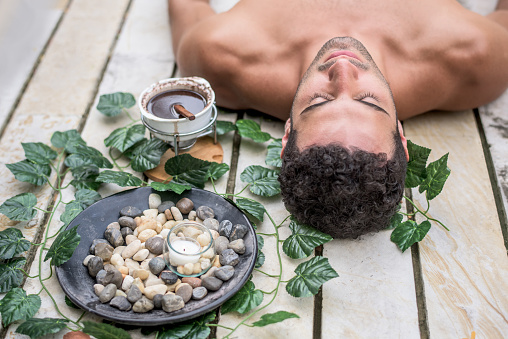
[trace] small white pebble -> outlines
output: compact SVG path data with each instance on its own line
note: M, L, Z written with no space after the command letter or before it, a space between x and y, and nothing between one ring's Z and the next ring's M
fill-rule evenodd
M149 254L149 250L145 248L146 249L141 249L133 255L132 259L138 261L142 261L146 259Z
M93 257L95 256L93 255L87 255L83 261L83 265L86 266L88 265L88 261Z
M183 219L183 217L180 211L177 207L174 206L170 209L175 221L182 221Z
M196 217L196 212L197 211L193 210L189 212L188 217L189 220L194 221Z
M160 195L155 193L151 193L153 194L150 194L148 199L149 203L149 208L152 209L157 209L158 207L161 203L162 202L161 199Z
M121 287L123 291L127 291L132 285L132 283L134 280L134 278L132 276L128 275L123 279L122 285Z
M194 264L190 263L188 263L184 265L183 270L183 274L185 275L189 275L193 274L194 268Z
M156 208L154 209L147 209L143 211L143 215L144 215L149 218L153 219L157 219L156 218L158 214L158 210Z

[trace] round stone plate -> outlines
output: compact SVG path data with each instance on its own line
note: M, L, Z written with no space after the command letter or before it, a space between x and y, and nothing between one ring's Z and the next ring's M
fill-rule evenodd
M77 232L82 237L79 244L70 260L56 268L56 274L64 292L74 304L87 311L114 322L142 326L152 326L179 322L191 319L206 313L218 307L234 295L248 280L255 264L257 252L257 239L251 224L246 216L235 206L222 197L208 191L196 189L186 191L180 195L173 192L158 192L148 187L144 187L121 192L103 199L95 203L83 211L69 224L68 229L78 226ZM157 309L146 313L125 312L100 302L98 297L94 292L95 279L90 276L87 269L82 262L89 253L89 249L93 240L97 238L104 238L104 232L108 224L117 220L121 209L126 206L135 206L142 210L148 209L148 196L152 193L158 193L163 201L170 200L176 203L180 198L187 197L194 202L195 209L203 205L211 207L215 212L215 217L220 221L228 219L234 224L240 223L249 226L249 231L244 238L246 252L240 256L240 261L235 267L235 274L229 281L225 282L217 292L209 292L205 298L199 301L190 300L183 309L169 313Z

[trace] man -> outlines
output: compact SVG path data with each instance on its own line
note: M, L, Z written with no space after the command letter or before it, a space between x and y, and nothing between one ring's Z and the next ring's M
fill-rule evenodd
M433 0L422 2L358 0L299 1L242 0L228 12L216 15L205 0L170 0L169 7L174 49L181 75L200 75L210 81L216 93L218 105L235 109L252 108L288 121L283 142L283 164L280 179L283 198L287 208L296 218L336 237L354 237L386 227L402 195L407 156L406 142L398 119L403 119L431 110L461 110L484 105L499 96L508 86L508 0L502 0L494 13L484 17L467 10L454 0Z

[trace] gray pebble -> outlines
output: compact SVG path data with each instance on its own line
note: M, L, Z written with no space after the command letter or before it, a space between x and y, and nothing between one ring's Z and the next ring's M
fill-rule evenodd
M137 225L135 221L132 217L124 216L123 216L118 219L118 221L119 225L123 227L128 227L134 231L136 229Z
M228 220L222 220L224 221L220 222L219 229L219 235L229 238L230 235L233 227L233 224Z
M114 249L110 244L106 243L100 243L95 246L95 256L97 256L103 259L103 261L108 261L112 258L111 257L113 254Z
M145 313L153 309L154 307L154 303L149 299L144 296L142 298L135 302L132 308L133 311L137 313Z
M183 299L184 303L188 302L191 299L192 295L193 288L188 284L183 284L183 283L179 285L175 293L175 294L179 296Z
M109 302L110 300L114 298L116 293L117 289L116 285L112 284L108 284L102 291L99 296L99 300L103 303Z
M155 275L159 275L158 274L165 269L166 265L164 259L163 259L160 257L154 257L156 258L152 258L149 262L149 268L151 272Z
M204 220L208 218L214 218L215 214L213 209L207 206L201 206L195 210L198 217L199 218L202 220Z
M106 229L112 228L116 228L116 229L120 230L120 224L117 222L113 222L109 224Z
M233 241L238 239L242 239L248 231L249 230L248 226L241 224L235 224L232 229L231 233L229 237L230 241Z
M132 235L133 234L133 230L129 227L122 227L120 231L121 231L122 236L124 239L125 241L125 239L128 235Z
M221 265L224 266L228 265L233 266L237 265L239 261L239 255L236 253L231 249L225 249L219 256L219 260Z
M238 254L244 254L246 250L246 247L243 239L238 239L233 241L232 241L228 244L228 248L231 249L232 249Z
M218 233L219 229L219 223L217 219L212 218L208 218L203 220L203 223L208 229L217 231Z
M164 241L164 239L160 237L152 237L148 239L147 239L145 243L145 248L149 250L152 254L159 255L163 253Z
M123 278L122 274L117 268L112 265L105 265L105 267L104 269L109 272L113 272L113 275L110 281L110 283L114 284L116 285L118 289L120 289L123 281Z
M153 298L154 308L157 309L161 309L162 307L162 303L163 295L161 294L156 294Z
M228 265L218 268L215 272L215 277L223 281L227 281L233 277L235 271L233 266Z
M92 256L95 252L95 248L97 244L102 243L110 243L105 239L101 238L97 238L92 241L92 244L89 251Z
M188 214L194 207L193 201L187 198L182 198L176 203L176 207L179 209L182 214Z
M129 302L134 303L141 299L141 298L143 295L141 291L138 286L133 284L127 292L127 298Z
M110 244L114 247L118 247L124 245L124 239L119 229L111 228L106 230L104 234L104 238L109 241Z
M160 275L160 279L163 280L164 283L168 285L172 285L176 283L179 278L178 275L171 271L167 270L163 271L162 271Z
M122 311L129 311L132 307L131 303L128 301L126 297L122 296L116 296L110 301L110 305L113 307L117 308Z
M127 206L123 208L122 208L120 212L120 215L123 216L127 216L133 218L137 217L142 215L142 211L136 207L132 206Z
M183 300L180 296L171 294L167 294L163 296L162 303L162 309L166 312L172 312L180 309L184 307L185 305L184 301Z
M88 268L89 275L95 278L98 272L102 270L104 266L102 258L94 256L94 257L90 258L90 259L87 266Z
M228 248L229 241L227 237L223 236L219 236L215 241L214 243L215 245L215 249L216 253L220 255L224 250Z
M196 300L200 300L204 298L207 294L207 290L205 287L201 286L200 287L194 288L192 292L192 299Z
M223 281L215 277L207 277L202 279L202 286L206 288L207 290L211 291L215 291L219 290L223 283Z
M175 206L174 202L170 201L164 201L157 208L159 213L163 213L168 209L169 209L174 206Z
M111 279L113 278L114 273L110 271L107 271L103 269L99 271L96 276L96 282L105 286L111 283Z

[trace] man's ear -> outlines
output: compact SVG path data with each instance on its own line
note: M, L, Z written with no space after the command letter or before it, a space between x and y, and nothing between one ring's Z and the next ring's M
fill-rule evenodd
M285 133L282 139L282 143L281 158L282 158L286 145L288 140L291 127L291 122L289 118L286 122L285 127Z
M409 157L407 145L407 139L405 138L403 129L400 120L398 120L398 129L401 139L405 152L407 160L408 161L409 161Z

